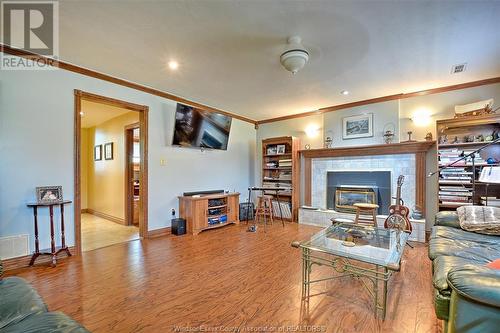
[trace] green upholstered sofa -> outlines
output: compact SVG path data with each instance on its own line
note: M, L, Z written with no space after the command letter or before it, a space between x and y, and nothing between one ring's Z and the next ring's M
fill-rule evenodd
M17 332L32 333L36 332L43 333L49 332L68 333L78 333L89 332L80 324L64 314L60 312L49 312L47 307L43 300L33 287L23 279L16 277L12 277L2 278L3 267L0 260L0 333L10 333Z
M484 265L500 257L500 236L484 235L465 231L460 228L457 212L440 212L436 215L436 219L429 242L429 256L433 263L433 278L435 310L438 318L445 321L445 331L450 332L500 332L500 270L490 269Z

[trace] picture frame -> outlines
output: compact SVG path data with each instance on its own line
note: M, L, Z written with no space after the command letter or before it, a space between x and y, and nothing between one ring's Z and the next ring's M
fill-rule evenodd
M94 161L101 161L102 159L102 145L98 145L94 146Z
M63 201L63 195L62 186L43 186L39 187L36 187L36 199L38 203L51 203Z
M277 155L281 155L285 154L286 148L287 147L283 144L282 146L281 144L276 146L277 151L276 153Z
M114 152L113 147L113 142L109 142L111 143L106 143L104 146L104 159L107 160L113 160L113 154Z
M267 155L276 155L277 153L277 146L275 145L271 146L268 146L267 149Z
M352 116L342 118L342 140L351 139L369 137L373 137L373 113L368 113Z

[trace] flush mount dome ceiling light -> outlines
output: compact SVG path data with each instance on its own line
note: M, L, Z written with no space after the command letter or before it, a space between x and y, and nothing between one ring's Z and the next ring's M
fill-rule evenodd
M301 43L301 38L298 36L293 36L288 38L287 42L288 42L287 48L285 52L281 54L280 59L282 66L293 74L295 74L305 66L308 61L309 57L309 53L304 48Z

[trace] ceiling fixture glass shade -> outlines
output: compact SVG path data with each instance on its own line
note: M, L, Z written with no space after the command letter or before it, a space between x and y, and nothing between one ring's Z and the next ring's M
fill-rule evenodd
M281 54L280 59L282 66L293 74L295 74L305 66L309 59L309 53L304 48L301 43L301 38L298 36L294 36L288 38L287 50Z

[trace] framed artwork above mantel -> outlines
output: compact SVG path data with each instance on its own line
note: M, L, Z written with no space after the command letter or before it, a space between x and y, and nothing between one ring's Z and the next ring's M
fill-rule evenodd
M373 137L373 113L367 113L365 114L355 115L342 118L342 140L361 138L368 137Z

